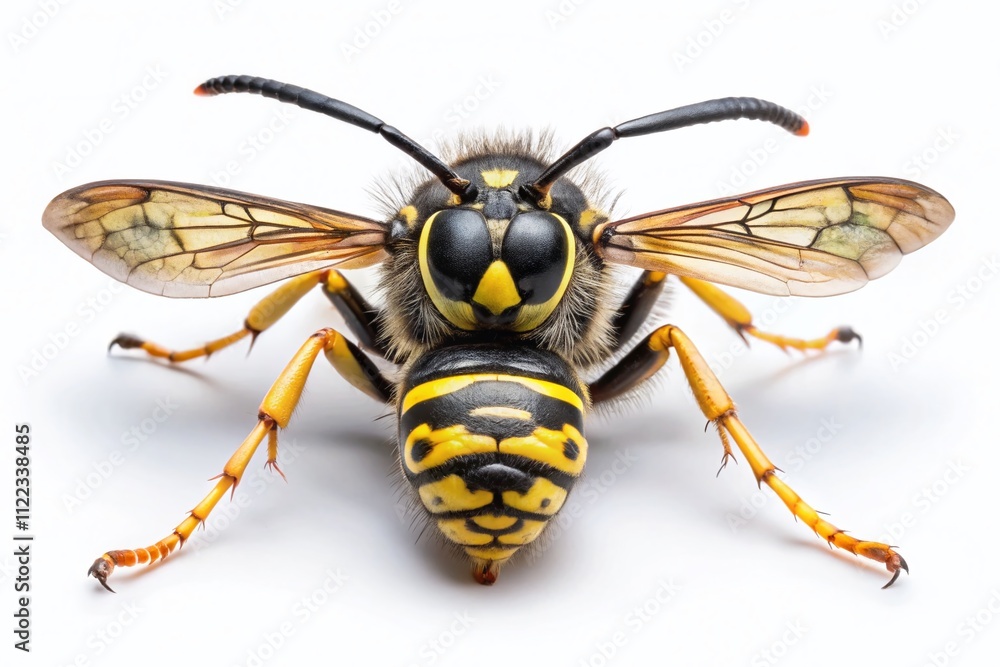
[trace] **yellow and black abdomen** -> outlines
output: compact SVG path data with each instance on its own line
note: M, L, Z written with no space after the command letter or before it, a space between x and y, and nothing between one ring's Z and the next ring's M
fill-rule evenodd
M585 462L588 448L582 432L586 400L582 385L568 364L553 353L528 347L483 345L454 345L425 353L409 370L402 389L398 408L400 449L403 472L446 539L462 547L473 560L474 574L480 583L494 583L499 566L521 547L535 540L564 503Z

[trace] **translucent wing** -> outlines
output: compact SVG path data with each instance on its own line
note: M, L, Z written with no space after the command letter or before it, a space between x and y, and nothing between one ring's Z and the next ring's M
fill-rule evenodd
M73 250L112 277L145 291L174 297L209 297L234 293L306 272L335 265L348 269L371 265L384 259L388 230L384 223L331 210L209 187L157 181L106 181L79 186L56 197L43 212L43 225Z
M826 296L852 291L892 270L903 256L936 239L954 219L954 209L940 194L913 182L882 178L851 178L803 182L740 196L660 211L597 226L593 235L596 251L608 261L686 276L774 295Z

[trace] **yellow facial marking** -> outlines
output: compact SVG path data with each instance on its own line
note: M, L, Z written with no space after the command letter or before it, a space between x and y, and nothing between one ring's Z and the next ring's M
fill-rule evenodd
M431 296L433 301L443 316L450 322L456 326L464 330L471 331L477 328L476 320L471 305L465 302L451 301L439 293L435 286L432 290L429 286L428 291ZM433 285L433 280L429 282Z
M418 491L419 495L424 506L433 513L439 513L477 509L490 504L493 500L493 493L485 490L470 491L465 482L460 476L452 474L438 481L421 486Z
M519 312L517 317L512 327L514 331L521 332L530 331L537 328L544 322L553 311L555 306L562 295L560 291L557 296L542 304L532 304L523 306Z
M513 508L538 514L553 515L561 508L567 496L566 490L556 485L547 479L539 477L525 495L513 490L503 492L502 497L505 504Z
M524 421L530 421L534 418L530 412L524 410L503 406L478 407L469 412L469 416L477 416L516 419Z
M491 187L499 189L509 186L515 179L519 173L517 170L497 169L480 172L485 184Z
M465 331L475 331L481 327L473 309L473 304L480 305L496 317L512 308L518 307L512 323L503 326L519 333L531 331L543 325L560 303L565 294L573 275L577 255L576 238L571 227L564 218L556 214L551 214L559 221L565 235L567 250L560 282L554 294L543 303L524 304L518 291L517 284L507 264L501 259L493 260L483 274L470 301L455 300L445 295L435 282L431 271L428 246L432 228L440 211L430 214L425 223L418 244L418 261L424 288L438 312L453 325ZM508 221L487 219L486 223L492 234L502 233Z
M435 212L426 220L418 245L418 259L423 283L427 292L438 311L451 323L464 330L474 330L477 326L471 305L465 302L453 301L445 297L438 289L431 277L427 256L427 241L432 226L439 212Z
M560 432L538 426L530 436L507 438L499 442L499 452L523 456L535 461L541 462L572 475L579 475L583 470L587 454L588 444L579 430L566 423Z
M484 306L495 315L499 315L509 308L518 304L521 300L515 284L508 268L502 260L495 260L488 268L484 274L473 297L473 301Z
M440 465L453 458L469 454L497 452L497 443L495 439L488 436L469 433L468 429L461 424L433 430L429 424L421 424L410 432L404 445L404 464L411 473L418 473Z
M582 412L584 408L583 401L576 393L561 385L548 381L526 377L501 374L487 374L478 374L457 375L427 382L411 389L404 398L400 413L400 417L418 403L457 391L475 382L482 381L513 382L520 384L538 393L570 404Z

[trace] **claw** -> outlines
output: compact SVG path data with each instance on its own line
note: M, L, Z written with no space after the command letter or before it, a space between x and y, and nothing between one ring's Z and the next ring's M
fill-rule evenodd
M843 343L849 343L857 339L860 350L863 346L863 338L850 327L842 327L836 330L836 340Z
M905 560L898 554L894 554L886 564L887 570L893 574L892 578L882 587L883 590L889 587L897 580L901 570L905 570L909 574L908 566Z
M123 349L133 349L141 347L143 345L144 341L130 334L120 334L109 343L108 350L110 352L116 344Z
M273 471L278 473L287 484L287 479L285 475L278 465L277 461L268 460L265 464L265 467Z
M729 460L733 460L734 464L738 464L738 461L732 453L726 450L723 455L720 467L717 472L716 477L718 478L722 471L727 465Z
M884 590L891 586L897 579L899 575L899 570L896 570L891 578L885 585L881 587Z
M107 580L113 571L115 566L113 562L103 556L96 560L88 571L88 575L95 577L105 589L115 594L115 591L107 584Z

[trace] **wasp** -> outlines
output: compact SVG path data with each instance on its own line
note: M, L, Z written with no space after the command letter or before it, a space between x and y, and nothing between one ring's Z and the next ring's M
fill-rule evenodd
M743 118L769 122L797 135L808 134L806 119L776 104L753 98L725 98L679 107L595 131L554 160L545 141L504 134L460 142L452 159L443 161L395 128L354 106L303 88L257 77L227 76L208 80L196 89L197 94L253 93L318 112L377 134L431 172L402 188L383 220L217 188L162 181L104 181L80 186L55 197L43 214L44 225L71 249L109 275L138 289L170 297L217 297L284 280L251 310L240 330L194 349L176 351L134 336L121 334L110 344L178 363L209 355L248 337L253 341L313 289L319 288L338 310L357 343L331 327L313 333L294 355L260 404L257 422L226 464L210 492L170 534L148 547L104 552L88 570L106 589L114 568L161 560L182 546L225 494L235 489L259 445L267 439L267 466L278 473L278 431L287 428L311 368L321 353L349 384L396 411L400 469L431 523L471 560L473 576L481 584L494 584L501 566L542 534L583 472L588 452L583 421L592 408L638 389L675 354L705 418L721 438L724 467L736 443L758 482L771 488L791 512L831 546L882 563L895 581L907 562L888 544L856 539L826 520L787 484L743 423L729 395L688 336L674 324L663 324L637 341L670 275L691 290L737 332L787 349L822 350L835 342L861 341L851 328L838 328L817 339L792 338L758 330L749 311L718 284L771 295L826 296L849 292L892 270L903 256L936 239L952 222L955 210L943 196L917 183L887 178L844 178L810 181L614 220L592 179L568 174L615 141L703 123ZM381 306L371 305L340 271L380 265ZM612 298L616 264L643 271L622 299ZM385 358L396 371L382 371L371 355Z

